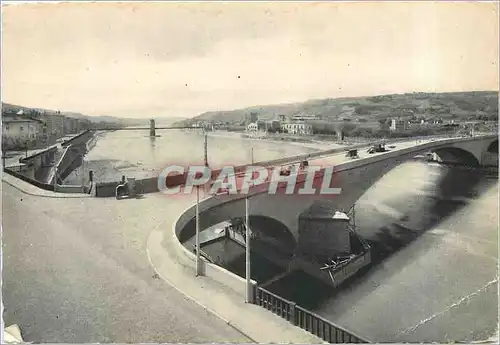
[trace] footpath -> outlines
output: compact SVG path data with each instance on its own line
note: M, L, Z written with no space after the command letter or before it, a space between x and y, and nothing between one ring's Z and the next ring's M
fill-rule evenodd
M191 300L213 314L218 317L256 343L304 344L325 343L322 339L318 338L259 306L245 303L243 292L238 292L206 276L196 277L191 261L182 250L181 245L174 237L173 230L173 224L182 213L195 202L195 196L187 196L169 204L167 209L157 207L165 203L165 196L160 193L154 193L141 200L137 200L137 207L146 207L150 209L158 209L158 214L155 218L164 220L153 229L143 229L151 233L145 247L149 261L160 278ZM3 173L2 178L4 182L24 193L35 196L53 198L86 198L88 203L105 201L105 200L81 194L63 194L42 190L12 176ZM120 207L118 200L116 207Z
M300 344L325 343L323 340L293 325L287 321L256 305L245 303L243 293L239 293L207 276L195 276L196 272L189 264L189 259L183 256L175 246L180 245L174 243L175 239L166 235L171 224L167 220L151 233L147 245L148 257L157 274L164 280L183 294L239 331L256 343L285 343Z
M173 226L178 217L189 207L196 203L195 196L189 196L180 199L169 205L168 215L151 233L147 243L147 253L151 264L160 277L180 292L236 329L252 340L257 343L282 343L300 344L325 343L323 340L293 325L280 317L257 305L245 303L243 291L237 291L207 276L197 276L191 259L187 257L180 243L175 237L173 230Z

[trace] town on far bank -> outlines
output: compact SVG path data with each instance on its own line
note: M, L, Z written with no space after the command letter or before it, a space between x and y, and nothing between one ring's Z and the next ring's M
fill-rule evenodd
M208 112L179 123L185 125L204 128L209 131L214 130L222 130L242 133L243 136L282 140L304 141L317 140L342 140L346 138L369 139L458 134L468 135L472 132L490 132L498 127L498 92L461 92L459 93L416 93L357 98L312 100L302 103L254 107L229 111Z

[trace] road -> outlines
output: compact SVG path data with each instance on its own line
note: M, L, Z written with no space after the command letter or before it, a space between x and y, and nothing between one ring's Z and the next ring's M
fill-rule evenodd
M24 341L45 343L56 342L76 343L135 342L167 342L171 343L216 342L251 342L247 338L178 292L161 280L155 278L145 252L146 241L152 227L160 221L161 210L148 203L147 199L135 201L145 206L138 208L136 203L119 203L109 199L50 199L26 195L3 182L3 299L5 307L4 319L7 325L17 323L22 329Z
M386 152L376 152L371 154L366 151L373 145L368 145L358 149L358 157L354 160L346 155L348 148L341 152L312 158L308 160L309 166L321 167L323 168L340 165L346 163L357 161L376 156L384 155L387 152L393 152L402 150L413 147L417 145L421 145L437 141L449 139L447 138L442 138L440 139L433 138L429 139L425 139L416 141L412 140L401 141L388 144ZM294 162L292 163L275 165L266 167L270 170L279 170L283 167L295 167L296 171L301 173L300 162ZM242 189L245 178L245 173L240 173L235 175L235 188L231 188L233 193L234 191ZM263 188L253 187L254 192L263 190ZM271 179L272 175L273 174L269 173L267 182ZM223 179L225 176L221 174L220 179ZM227 185L222 189L229 188ZM217 181L219 186L221 181Z

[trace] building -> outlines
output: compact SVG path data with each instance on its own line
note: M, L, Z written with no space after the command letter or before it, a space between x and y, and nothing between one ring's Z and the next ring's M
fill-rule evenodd
M302 114L296 114L298 115L293 115L291 118L292 121L307 121L320 120L320 117L316 115Z
M287 120L287 119L286 115L284 115L280 114L279 116L278 114L278 120L281 122L286 122Z
M64 136L65 134L65 118L63 115L57 114L49 114L44 117L47 128L47 135L50 137L60 138Z
M79 120L75 118L67 117L66 117L63 122L64 124L64 134L77 134L79 131Z
M281 129L280 122L281 121L276 120L272 120L269 124L269 128L273 131L277 132L278 131Z
M396 119L392 119L391 121L390 130L393 131L403 131L408 129L408 121L404 120Z
M256 122L257 126L257 130L260 131L267 131L268 127L269 127L269 123L265 121L259 120Z
M18 148L36 145L37 142L42 139L42 135L45 128L45 122L35 117L23 115L25 114L22 110L15 114L4 114L2 117L2 145L8 148Z
M286 132L290 134L303 135L312 135L313 131L312 129L312 125L305 122L284 122L286 123L281 123L281 130Z
M245 122L248 124L257 123L258 119L258 113L256 112L251 112L248 114L246 114L245 118Z
M247 127L247 131L252 132L257 132L258 130L258 124L256 123L250 123Z

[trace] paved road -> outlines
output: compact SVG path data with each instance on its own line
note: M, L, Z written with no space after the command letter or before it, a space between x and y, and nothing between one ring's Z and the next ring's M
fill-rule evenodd
M20 325L25 341L46 343L53 342L81 343L98 342L167 342L171 343L206 342L250 342L247 338L185 297L162 281L153 277L154 273L149 264L144 250L147 238L154 224L159 222L159 211L148 204L148 200L138 200L146 206L138 210L137 204L118 203L114 200L104 199L49 199L25 195L3 182L3 299L6 310L4 316L6 324L16 323Z

